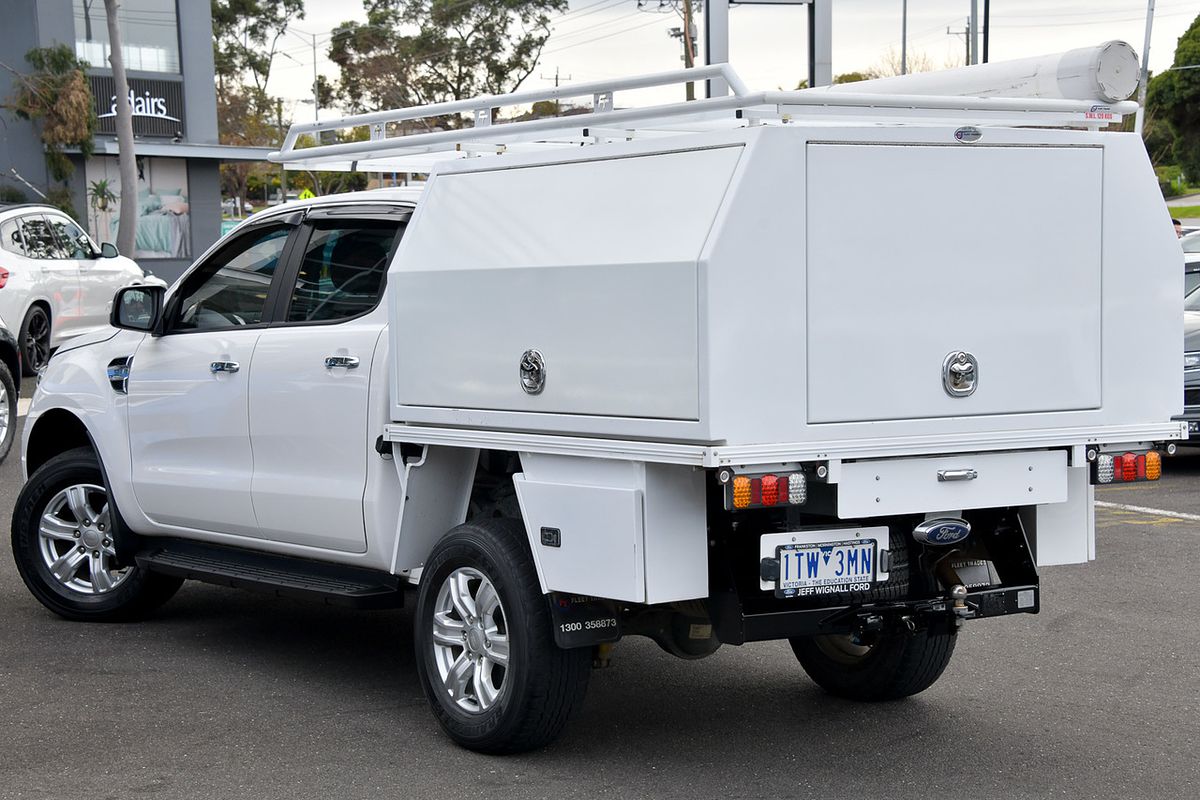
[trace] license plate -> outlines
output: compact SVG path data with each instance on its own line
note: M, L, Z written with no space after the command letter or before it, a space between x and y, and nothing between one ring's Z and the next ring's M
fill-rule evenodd
M875 539L858 539L838 542L780 545L775 552L780 566L776 587L776 593L781 596L824 594L867 590L876 580L878 572L878 547Z

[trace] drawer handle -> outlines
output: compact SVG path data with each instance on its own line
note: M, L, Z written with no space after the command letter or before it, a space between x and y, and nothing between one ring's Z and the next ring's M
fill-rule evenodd
M978 476L978 472L973 469L957 469L953 470L938 470L936 479L940 482L951 482L975 480Z

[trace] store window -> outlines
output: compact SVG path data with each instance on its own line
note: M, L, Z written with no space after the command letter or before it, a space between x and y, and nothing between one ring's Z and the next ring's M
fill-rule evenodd
M191 259L190 210L186 161L180 158L141 157L136 159L137 185L137 205L129 211L137 217L134 254L125 253L136 259ZM97 156L86 161L86 181L90 187L103 181L116 199L89 204L88 225L92 238L98 242L115 242L121 214L125 213L120 201L120 177L117 157Z
M125 68L129 70L178 74L180 70L179 35L175 0L122 0L118 14ZM104 0L73 0L76 55L94 67L107 68L110 49Z

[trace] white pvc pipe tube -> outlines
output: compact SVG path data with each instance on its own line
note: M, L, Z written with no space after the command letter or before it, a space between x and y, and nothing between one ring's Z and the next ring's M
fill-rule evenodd
M883 78L810 90L853 93L997 97L1029 97L1102 101L1109 104L1126 99L1137 89L1139 81L1139 64L1137 54L1130 45L1121 41L1111 41L1097 46L1072 50L1061 53L1003 62L993 62L940 71Z

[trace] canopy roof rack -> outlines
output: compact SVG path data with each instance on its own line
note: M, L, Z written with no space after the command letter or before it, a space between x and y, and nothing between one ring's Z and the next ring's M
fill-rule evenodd
M1037 97L952 96L811 90L751 92L727 63L617 79L535 89L291 125L280 151L270 153L269 159L291 169L425 172L438 160L579 145L621 139L674 135L757 125L809 121L890 121L901 125L946 121L956 124L1087 128L1094 130L1117 122L1137 108L1136 103ZM734 95L643 107L615 108L615 92L678 84L716 78L725 79ZM495 113L501 108L591 95L591 111L567 115L494 124ZM300 147L301 137L320 138L321 133L369 127L371 139ZM470 114L472 127L434 130L433 121L444 116ZM418 125L426 128L420 132L402 132Z

